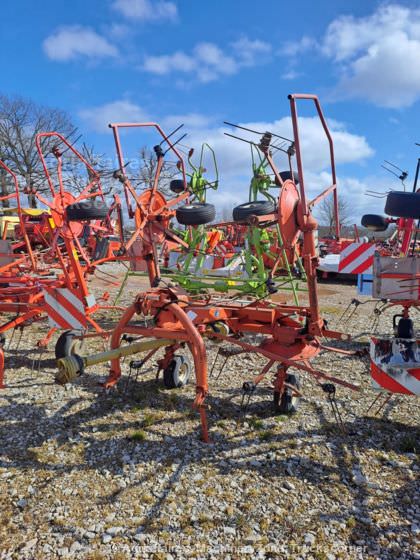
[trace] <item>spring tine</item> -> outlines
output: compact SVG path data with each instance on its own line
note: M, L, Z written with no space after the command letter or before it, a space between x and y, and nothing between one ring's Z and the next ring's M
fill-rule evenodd
M250 392L249 394L247 394L244 392L242 393L241 406L240 404L241 412L241 416L244 417L245 417L250 403L251 396Z
M36 355L35 353L32 361L31 372L32 373L33 373L36 359Z
M366 413L369 413L378 400L383 395L380 393L378 393L367 410Z
M170 138L184 126L183 122L182 124L181 124L177 127L168 135L161 141L159 145L162 146L163 143L168 142L166 141Z
M16 348L16 352L19 349L20 343L22 339L23 333L23 328L21 328L20 331L20 333Z
M41 360L43 354L45 350L46 349L42 348L40 350L38 364L38 375L40 374Z
M12 332L12 335L10 339L8 344L7 349L8 351L11 347L11 346L14 336L16 329L15 327Z
M352 317L356 314L358 306L356 303L355 307L348 317L344 322L344 324L348 324L348 323Z
M352 302L350 302L343 312L339 319L339 321L341 321L347 312L350 308L352 304Z
M224 361L215 379L218 380L220 377L227 362L230 356L227 356Z
M375 415L379 415L379 414L388 403L391 399L393 395L391 394L393 393L390 393L386 395L383 402L376 411L375 414Z
M212 376L213 371L215 367L216 363L220 353L220 346L217 350L216 356L214 360L209 374L209 378L213 377Z
M335 420L337 424L344 433L344 425L342 419L341 414L339 410L337 401L336 400L332 395L328 395L328 399L330 403L333 413Z
M124 385L124 388L122 392L124 394L126 394L128 390L130 384L132 373L132 368L130 365L129 373L127 377L126 375L126 381Z

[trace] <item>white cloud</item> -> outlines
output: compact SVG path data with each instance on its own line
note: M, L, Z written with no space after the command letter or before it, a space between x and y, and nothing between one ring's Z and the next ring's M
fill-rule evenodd
M340 97L356 97L365 98L380 106L392 108L411 106L420 96L420 34L418 41L408 39L404 34L400 33L389 37L385 37L378 43L370 47L365 54L351 62L347 71L338 84L337 93Z
M109 57L115 57L119 54L117 48L106 39L97 33L91 28L78 25L61 27L45 39L43 43L43 48L45 53L51 60L60 61L66 61L82 57L86 57L91 59Z
M361 18L350 16L342 16L333 21L328 27L321 46L322 53L339 65L341 76L334 96L338 98L363 98L380 106L394 108L409 106L420 98L420 8L411 8L395 4L381 6L371 15Z
M329 25L321 49L329 56L338 61L344 61L363 54L373 46L379 44L386 38L402 32L408 37L417 41L420 37L420 10L406 7L397 4L381 5L377 11L367 17L357 18L350 16L340 16Z
M251 157L249 145L225 136L223 132L232 132L242 137L258 141L258 137L239 130L233 130L226 126L218 127L209 126L191 130L184 142L197 150L204 140L215 150L220 174L220 186L217 193L208 191L209 200L219 207L233 206L247 200L251 169ZM313 198L332 183L329 174L329 155L328 146L322 129L317 118L302 117L300 121L301 141L306 187L309 198ZM337 165L348 163L359 163L372 155L373 151L364 137L347 132L345 124L332 120L328 120L334 142ZM256 122L238 123L243 126L263 132L267 130L288 137L292 137L291 117L284 117L274 122ZM355 208L354 197L358 197L367 190L364 183L350 177L342 177L338 174L343 194L353 201L351 205ZM280 169L288 169L286 156L276 153L275 159ZM211 178L213 165L208 157L205 163Z
M300 117L301 145L305 166L312 171L318 172L328 167L329 159L328 145L318 118L314 117ZM249 158L250 150L248 145L225 136L223 132L232 132L229 127L223 127L216 129L211 129L197 132L211 144L217 146L217 152L224 163L224 167L230 170L241 169L249 165ZM336 162L340 164L360 161L373 155L373 151L366 141L365 137L353 134L347 131L344 124L330 119L329 124L334 142ZM263 132L267 130L279 135L289 138L293 137L291 117L284 117L273 122L256 122L240 123L242 126ZM233 131L234 134L256 141L259 138L255 135L250 135L241 131Z
M187 74L194 74L200 82L207 83L218 79L224 75L231 75L237 73L241 68L253 66L263 61L263 55L270 54L271 46L265 42L250 39L243 37L230 45L229 54L213 43L207 42L198 43L189 55L181 50L170 54L155 56L150 55L145 57L141 70L158 75L165 75L175 72Z
M282 74L281 78L284 80L293 80L301 76L301 73L293 69L291 69Z
M309 51L313 51L331 60L339 77L338 82L333 90L332 98L337 99L362 98L381 107L397 108L410 106L420 98L420 7L412 8L396 4L381 4L372 14L360 18L344 15L337 18L331 22L322 38L318 41L305 35L298 41L286 43L279 51L280 55L290 57L290 71L284 74L282 79L290 79L294 74L294 68L300 56Z
M307 51L318 47L317 42L312 38L307 36L303 36L300 40L296 41L291 41L283 45L279 52L281 55L294 57Z
M115 0L113 4L113 8L125 17L131 19L141 21L175 20L177 17L177 5L173 2L161 0Z
M250 148L248 144L227 137L224 132L232 132L242 137L258 141L258 136L224 126L215 126L215 118L197 113L177 114L158 117L148 115L144 109L131 101L119 100L97 107L85 109L78 113L91 129L105 133L109 122L124 121L139 122L157 119L167 133L183 123L186 127L178 132L180 136L185 130L188 134L180 147L185 151L189 147L195 147L194 161L198 160L202 142L206 142L215 150L220 176L219 191L208 191L209 201L215 203L217 208L232 207L247 200L249 184L252 172ZM306 188L309 200L314 197L331 184L329 164L329 148L322 128L317 117L300 117L301 142ZM350 163L359 164L374 154L365 137L348 132L344 123L329 118L328 122L333 138L337 165ZM360 180L350 176L342 176L338 168L338 180L341 194L351 202L355 221L362 213L375 210L380 212L384 202L366 197L364 193L369 188L374 190L383 187L383 179L376 178ZM243 126L263 132L267 130L286 137L293 137L291 119L287 116L273 122L254 122L238 123ZM210 153L206 153L204 161L210 181L215 178L214 167ZM277 151L274 158L280 170L288 169L287 157ZM131 154L127 154L128 159L133 159Z
M214 120L214 118L198 113L186 113L188 114L172 115L164 118L162 121L164 128L171 129L175 128L181 124L185 124L185 130L190 132L190 129L201 129L208 128Z
M191 72L197 67L193 58L180 51L177 51L171 55L151 56L146 57L142 69L148 72L160 75L164 75L174 71Z
M271 52L272 48L268 43L258 40L251 40L244 36L231 44L231 45L241 66L253 66L258 64L258 57L262 57L267 55Z
M420 9L396 4L383 4L367 17L341 16L331 22L320 42L308 37L284 45L279 54L292 57L296 64L296 57L312 49L331 60L339 74L339 79L331 97L338 99L361 98L380 106L393 108L408 107L420 98Z
M98 132L106 132L108 129L108 124L114 122L142 122L148 120L148 116L144 110L138 105L126 100L118 100L97 107L87 108L79 111L79 117L84 120L89 128Z

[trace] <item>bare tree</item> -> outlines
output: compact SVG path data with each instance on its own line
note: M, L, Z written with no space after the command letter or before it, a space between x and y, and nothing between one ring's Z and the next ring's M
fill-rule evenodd
M232 205L224 205L218 212L218 219L223 222L228 222L232 221L232 213L233 209Z
M78 193L82 192L92 179L92 174L83 162L70 151L64 152L63 169L63 181L67 190ZM96 153L94 147L83 143L79 151L82 156L86 161L96 172L99 175L103 193L107 197L111 192L116 190L116 181L112 178L113 170L110 160L103 154Z
M140 159L138 173L136 178L140 187L147 189L153 186L157 165L157 159L153 153L146 147L142 147L140 150ZM171 197L175 195L169 190L170 181L175 178L180 174L175 162L166 160L163 165L159 180L158 189L165 195Z
M327 226L329 229L329 233L332 234L335 232L335 221L334 200L332 196L327 196L321 203L318 209L318 216L321 225ZM338 202L339 218L340 226L344 227L351 222L351 210L349 202L339 197Z
M37 189L42 192L46 190L47 186L35 142L36 136L39 132L57 131L66 136L75 130L69 116L64 112L58 109L41 106L26 98L0 95L0 143L1 149L0 156L24 182L28 193L29 205L36 208L36 199L31 193L32 189ZM45 152L51 151L56 140L47 138L42 142Z
M0 196L6 196L12 192L12 187L10 179L10 175L2 168L0 168ZM10 199L5 199L1 201L3 208L10 208ZM1 155L0 153L0 159L3 159Z

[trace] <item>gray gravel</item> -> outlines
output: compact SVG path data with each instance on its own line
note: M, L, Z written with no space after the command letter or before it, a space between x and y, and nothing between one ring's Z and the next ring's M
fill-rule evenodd
M195 384L176 391L165 390L152 369L127 383L128 361L125 365L125 378L116 389L106 394L97 384L106 374L106 366L97 366L66 389L54 384L53 348L41 355L40 370L31 370L35 343L46 328L39 324L27 329L19 350L10 349L7 355L7 389L0 392L0 559L27 559L74 558L81 559L270 558L357 559L420 558L415 549L420 530L419 475L419 401L408 397L394 398L379 418L366 411L376 394L371 389L366 364L361 358L346 358L330 353L319 356L315 363L333 374L360 384L360 393L338 387L337 396L344 427L338 427L324 392L306 374L301 376L304 392L299 412L292 417L272 416L270 378L260 385L245 414L240 408L242 383L252 378L265 361L253 355L232 357L218 379L210 378L209 418L212 443L205 445L199 441L199 418L191 409ZM351 348L365 347L373 315L373 304L362 305L347 326L339 317L355 293L354 285L321 285L321 303L332 328L339 326L357 336ZM380 317L379 332L390 331L390 311ZM209 343L209 363L214 359L218 346ZM135 287L135 281L124 295L128 302ZM89 351L97 349L92 342Z

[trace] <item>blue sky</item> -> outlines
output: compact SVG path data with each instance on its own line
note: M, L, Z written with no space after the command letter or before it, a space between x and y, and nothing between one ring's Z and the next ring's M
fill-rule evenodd
M379 167L383 159L388 159L410 172L411 181L420 149L413 144L419 142L420 54L420 4L416 2L385 3L369 1L297 1L293 3L269 0L262 5L254 1L130 0L43 0L42 5L31 0L16 0L2 5L0 58L2 71L0 92L27 96L41 103L60 107L68 111L83 134L83 140L109 155L113 154L112 136L106 126L109 120L156 120L168 129L183 121L189 133L187 144L197 146L203 141L209 141L216 149L221 169L221 191L212 198L219 205L246 201L250 159L247 147L223 136L223 120L250 124L284 133L290 133L288 92L318 93L336 140L340 193L351 202L355 221L365 210L380 210L383 202L364 196L365 189L382 190L400 185ZM326 148L309 106L302 106L304 143L309 191L315 194L328 183ZM126 139L129 151L150 141L140 135Z

